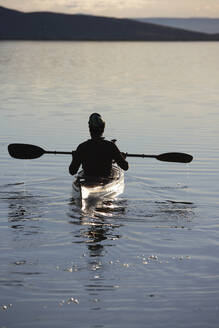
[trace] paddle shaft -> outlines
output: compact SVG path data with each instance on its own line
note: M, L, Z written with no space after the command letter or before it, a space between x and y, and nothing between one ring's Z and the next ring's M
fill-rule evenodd
M134 157L149 158L157 158L157 155L153 155L139 154L132 154L126 153L126 156L129 157Z
M126 153L126 156L129 157L134 157L149 158L155 158L159 155L153 155L137 154L132 154ZM56 151L44 151L44 154L55 154L55 155L57 154L72 155L72 152Z
M56 154L54 155L58 154L71 155L72 155L73 152L58 151L44 151L44 154Z

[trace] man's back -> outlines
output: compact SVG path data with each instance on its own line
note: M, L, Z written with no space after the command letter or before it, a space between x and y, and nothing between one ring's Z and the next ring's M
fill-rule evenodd
M72 168L77 170L81 164L86 176L98 176L105 177L109 176L111 172L112 164L113 160L122 168L127 171L128 167L128 164L122 156L116 145L112 142L105 140L102 138L94 138L80 144L77 149L73 157Z

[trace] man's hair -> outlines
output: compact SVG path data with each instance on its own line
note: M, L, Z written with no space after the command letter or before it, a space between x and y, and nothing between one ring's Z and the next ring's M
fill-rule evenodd
M90 115L88 125L89 123L89 128L91 136L92 137L101 137L104 131L105 126L105 122L102 118L100 114L96 113L94 113Z

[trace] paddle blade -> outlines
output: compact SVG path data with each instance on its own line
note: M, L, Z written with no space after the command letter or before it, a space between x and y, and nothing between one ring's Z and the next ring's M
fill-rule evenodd
M193 159L194 158L190 155L185 153L178 153L174 152L172 153L165 153L157 156L156 158L161 161L172 162L186 163L190 163Z
M8 147L8 151L11 157L18 159L33 159L38 158L44 154L45 152L42 148L37 146L26 144L20 144L16 143L14 144L10 144Z

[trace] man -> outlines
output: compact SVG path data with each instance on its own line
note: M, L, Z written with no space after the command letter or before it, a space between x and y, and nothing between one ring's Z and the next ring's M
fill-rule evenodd
M73 152L73 158L71 163L69 167L69 173L72 175L76 174L81 164L83 169L86 176L105 177L109 177L111 173L112 166L113 160L124 170L128 170L129 166L127 162L122 154L114 143L110 141L105 140L102 136L105 128L105 123L102 118L100 114L94 113L89 117L89 122L88 122L91 139L87 140L87 141L80 144L75 152Z

